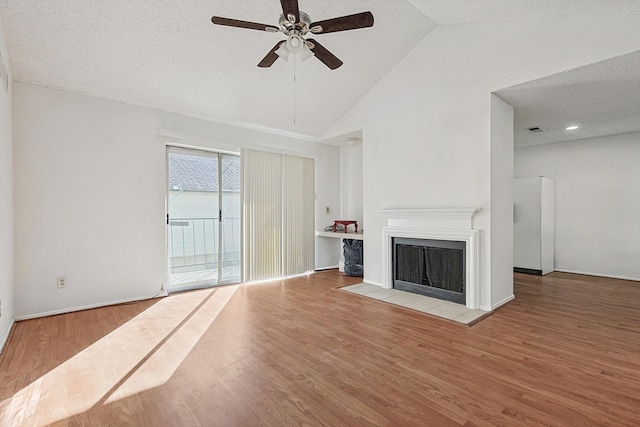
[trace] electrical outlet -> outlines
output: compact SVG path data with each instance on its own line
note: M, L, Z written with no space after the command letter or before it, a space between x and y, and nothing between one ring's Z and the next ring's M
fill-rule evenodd
M326 214L330 214L330 207L328 206L326 206L325 211Z
M64 288L67 286L66 277L58 277L57 280L57 284L58 288Z

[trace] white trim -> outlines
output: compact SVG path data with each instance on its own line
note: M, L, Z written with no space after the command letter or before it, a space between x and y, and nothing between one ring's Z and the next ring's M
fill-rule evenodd
M334 265L336 266L329 266L325 267L315 268L314 271L322 271L335 269L339 269L339 265Z
M398 226L421 227L454 229L473 229L473 217L481 209L473 208L429 208L425 209L384 209L378 212L387 217L387 226Z
M556 268L552 271L559 272L561 272L575 274L586 275L591 276L608 278L624 280L633 281L640 281L640 278L635 278L623 276L612 275L595 273L576 271L561 269Z
M371 281L367 280L368 281L364 281L361 283L368 285L380 286L381 288L385 288L384 284L375 281Z
M503 305L512 300L515 299L515 295L512 294L512 295L493 305L489 311L492 311ZM483 308L482 309L486 311L488 311Z
M5 336L1 342L0 343L0 353L1 355L7 342L15 326L16 322L15 320L12 320L10 324L7 332Z
M184 150L197 151L206 153L217 154L217 153L233 155L240 156L240 150L231 149L227 150L207 147L190 145L170 142L171 141L164 141L167 148L179 150Z
M101 95L93 95L78 91L56 88L36 83L16 79L12 79L12 83L17 82L24 84L62 92L76 95L85 96L135 107L145 108L156 111L161 114L167 114L186 118L199 120L211 123L215 123L232 126L239 128L263 132L270 134L303 140L313 142L318 142L319 138L311 135L296 133L275 128L242 121L234 120L215 115L206 114L196 111L181 109L175 110L171 110L166 106L157 106L142 102L141 103L129 102Z
M266 133L285 137L298 139L313 142L319 142L320 139L311 135L292 132L265 126L244 122L231 120L221 117L212 117L198 116L193 113L181 114L183 113L176 113L164 110L159 110L167 113L194 119L201 120L208 122L222 124Z
M323 237L343 239L360 240L364 240L364 234L361 232L356 233L354 232L346 232L335 231L337 232L329 231L330 232L322 231L316 231L315 234L318 237Z
M362 143L363 138L362 130L350 132L349 133L328 138L316 141L322 144L330 145L339 147L344 146L351 144L350 138L354 138L358 143Z
M133 298L112 301L86 305L82 306L61 309L21 316L16 316L15 321L20 321L62 314L72 313L73 312L99 308L132 302L137 302L166 296L162 294L155 294L150 296L141 296Z
M202 144L209 149L230 154L237 154L243 148L292 156L310 158L318 160L320 156L314 153L299 151L267 145L262 145L238 140L236 145L230 145L227 140L217 138L191 134L183 132L160 128L157 132L158 138L162 143L173 146L201 150L205 149Z
M421 217L440 217L447 216L445 217L457 216L465 218L472 219L474 216L480 209L474 208L404 208L400 209L384 209L379 211L379 212L388 216L392 216L396 217L400 216Z

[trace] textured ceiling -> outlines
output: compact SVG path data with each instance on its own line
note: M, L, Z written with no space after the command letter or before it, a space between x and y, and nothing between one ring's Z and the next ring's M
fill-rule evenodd
M497 91L496 94L514 107L514 137L516 146L529 146L640 131L640 50L632 53L613 58ZM543 132L533 134L527 130L533 127L539 127ZM566 126L579 125L577 130L566 130Z
M279 0L204 0L194 1L172 0L112 0L90 1L68 0L44 1L1 0L0 5L14 79L20 81L113 99L201 117L249 124L317 137L332 125L435 26L405 0L382 1L362 0L338 1L316 0L299 0L300 10L307 13L316 21L371 10L376 23L370 28L313 36L345 63L342 67L333 71L314 58L296 66L295 103L295 125L294 120L294 64L280 59L269 69L257 68L258 63L284 35L251 30L212 25L210 20L213 15L275 25L282 10Z
M635 0L407 0L438 25L445 25L475 23L510 22L557 19L580 16L602 16L636 14L640 14L640 0Z
M318 138L356 103L376 82L433 29L434 25L551 19L582 15L610 15L640 13L640 0L465 0L299 0L300 8L315 21L371 10L376 19L372 28L315 36L317 40L345 62L341 68L331 71L315 58L296 66L294 87L294 65L279 59L270 69L257 68L257 64L284 35L212 25L210 21L212 15L276 25L281 9L279 0L100 0L0 0L0 9L14 79L43 86L72 91L204 118L274 129Z

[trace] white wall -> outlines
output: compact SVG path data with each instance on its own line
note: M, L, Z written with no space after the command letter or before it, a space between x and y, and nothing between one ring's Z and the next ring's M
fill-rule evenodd
M176 136L162 139L174 143L216 149L224 149L239 152L240 148L246 148L278 152L284 154L312 157L316 159L316 210L315 214L316 230L322 230L333 213L339 211L340 201L340 154L339 147L298 139L293 136L279 135L268 133L211 122L165 112L159 112L159 116L162 122L163 134ZM321 238L316 238L315 257L315 267L319 269L337 266L339 255L339 247L337 239ZM325 214L325 206L331 206L332 214Z
M0 82L0 311L0 352L10 331L14 316L14 294L13 287L14 283L13 212L13 159L12 128L12 83L9 84L9 93L5 92ZM0 58L10 74L10 66L2 28L0 25ZM9 74L9 82L11 82L11 75Z
M339 161L335 166L330 160L339 158L339 149L294 138L205 121L107 100L15 82L14 88L15 260L15 289L16 315L22 318L112 302L154 296L166 279L165 240L165 212L166 176L165 145L168 140L202 148L237 150L242 147L269 147L317 157L318 170L339 175ZM328 193L337 192L329 183L318 187L318 198L332 198ZM66 276L68 285L66 289L57 289L57 276ZM160 129L176 135L172 137L157 137Z
M491 94L491 179L490 194L491 214L490 233L485 233L486 238L490 239L491 257L491 296L492 306L498 306L513 298L513 226L503 227L503 223L511 224L513 219L513 182L514 140L514 114L513 107L496 96Z
M359 141L341 146L340 151L341 157L340 186L341 200L340 219L334 215L335 219L355 220L358 221L359 229L364 229L363 216L363 173L362 142Z
M327 225L332 224L336 214L340 212L340 151L339 147L331 146L327 145L327 149L316 163L316 230L322 231ZM316 237L316 269L333 268L337 268L339 264L342 240L340 239L321 237ZM326 214L326 206L330 207L330 213Z
M158 293L165 280L165 148L156 141L156 130L161 124L153 110L16 82L14 86L15 234L16 315L20 317L121 300L150 297ZM67 276L67 288L58 290L55 279L60 276Z
M545 176L555 181L555 269L557 270L640 280L640 132L621 135L521 148L515 149L514 177L519 178L537 176Z
M492 163L491 124L491 92L520 83L639 49L640 43L638 32L640 16L599 18L589 17L550 21L444 26L438 27L428 35L322 138L327 138L362 129L365 141L363 145L364 177L364 219L366 223L365 256L365 282L381 283L383 216L378 212L385 208L465 207L481 208L473 224L481 231L481 307L493 307L504 292L492 294L491 287L512 288L511 278L492 275L492 268L511 269L511 259L492 259L491 245L500 244L491 238L498 234L505 245L512 223L506 210L511 203L511 196L494 206L491 199L492 178L510 175L511 163ZM491 223L493 213L504 219ZM497 283L493 280L508 280L508 283Z

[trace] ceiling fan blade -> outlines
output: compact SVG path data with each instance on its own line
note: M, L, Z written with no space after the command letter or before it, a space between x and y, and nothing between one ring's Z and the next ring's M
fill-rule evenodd
M333 70L339 68L344 63L316 41L313 39L306 39L314 45L313 48L310 48L317 58L322 62L328 67Z
M373 26L374 22L374 17L370 11L360 13L311 23L310 27L314 34L320 34L364 28ZM319 26L323 29L320 31L314 31L314 28Z
M228 18L214 16L210 20L214 23L212 24L243 28L257 30L272 32L279 32L279 28L275 26L271 25L257 23L239 20Z
M265 68L267 68L271 66L277 60L279 56L275 53L283 42L284 41L279 41L273 48L262 60L258 65L258 67Z
M299 9L298 0L280 0L282 7L284 16L288 19L288 15L293 15L295 18L294 24L300 21L300 14Z

